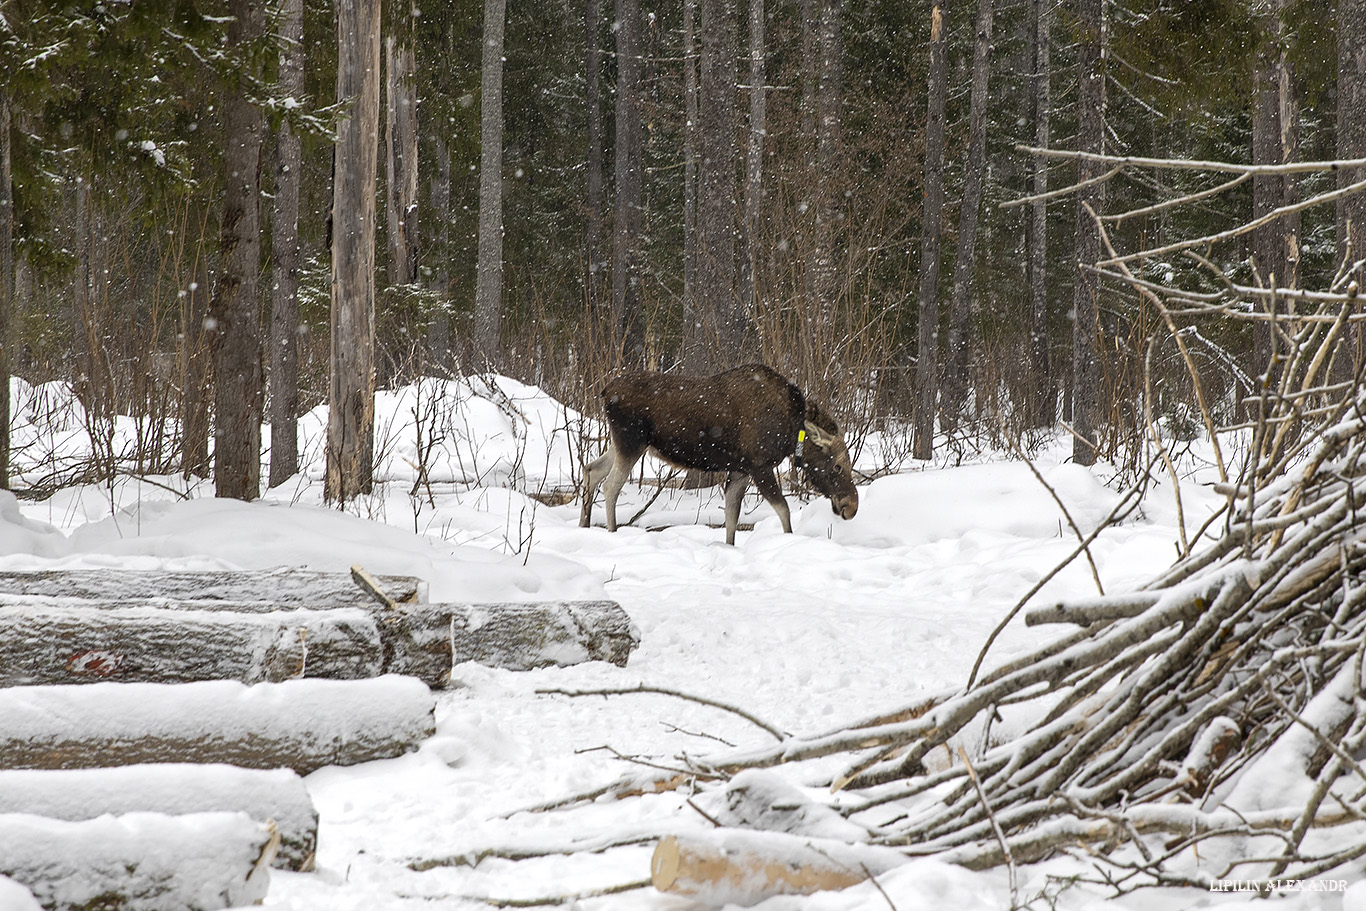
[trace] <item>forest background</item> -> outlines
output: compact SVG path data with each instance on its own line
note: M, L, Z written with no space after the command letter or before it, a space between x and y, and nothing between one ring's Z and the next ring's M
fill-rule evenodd
M208 474L211 456L218 494L251 499L297 470L296 418L329 400L329 495L343 500L368 486L374 390L422 375L498 370L588 410L602 378L626 367L707 371L759 358L832 405L851 434L897 424L917 459L997 444L1026 447L1061 420L1075 436L1074 459L1137 466L1154 415L1171 434L1195 433L1197 401L1221 427L1237 423L1275 360L1275 333L1233 311L1276 308L1276 296L1238 300L1225 318L1166 326L1134 289L1081 266L1100 260L1099 214L1116 248L1159 250L1172 239L1209 236L1283 209L1296 210L1189 256L1147 256L1135 265L1138 280L1181 289L1344 287L1366 259L1366 194L1299 211L1296 202L1361 180L1360 167L1287 172L1287 163L1366 159L1366 4L1360 0L887 2L883 0L585 0L569 3L198 0L0 2L0 369L31 383L71 382L99 456L79 468L24 475L31 494L120 472ZM1106 170L1102 160L1037 155L1030 148L1250 165L1219 194L1189 199L1229 179L1196 170ZM117 415L137 420L136 443L115 450ZM1362 347L1356 334L1337 369L1359 373ZM261 478L262 420L270 422L269 478Z

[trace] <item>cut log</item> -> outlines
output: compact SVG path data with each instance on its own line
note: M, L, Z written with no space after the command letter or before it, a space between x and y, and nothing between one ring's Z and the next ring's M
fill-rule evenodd
M24 571L0 572L0 594L53 596L123 602L140 602L161 598L183 601L265 602L315 608L373 605L373 595L359 587L349 573L331 573L284 567L262 571L154 571L113 569ZM418 603L427 601L427 584L416 577L381 575L373 577L386 595L397 603Z
M726 904L752 905L772 896L786 894L810 894L816 891L847 888L908 862L909 857L893 849L828 839L815 839L770 832L723 829L712 832L663 837L657 845L651 860L652 883L658 891L692 897L715 907Z
M138 813L75 822L22 814L0 815L0 874L26 887L47 911L206 911L246 905L263 900L269 884L268 867L277 837L271 828L241 813L211 813L177 816Z
M176 683L203 680L237 680L248 684L302 677L353 679L377 676L383 672L383 653L378 627L367 611L358 608L278 611L263 613L147 607L79 606L82 602L56 603L33 599L23 604L11 597L0 608L0 685L10 686L107 681Z
M434 732L434 699L426 685L416 679L394 675L359 681L297 680L248 686L227 680L179 684L109 683L0 689L0 768L27 769L88 768L162 762L225 763L250 768L291 768L303 775L327 765L349 765L404 754Z
M611 601L576 602L408 605L378 616L387 651L391 650L390 671L414 675L436 687L448 682L452 665L468 661L511 670L522 670L600 660L624 666L632 649L639 644L639 633L619 605Z
M110 768L63 770L0 770L0 814L26 814L71 821L140 812L180 815L202 812L242 812L259 822L273 821L280 835L280 846L273 865L297 871L312 870L316 847L318 816L302 779L290 769L255 770L220 764L149 764Z

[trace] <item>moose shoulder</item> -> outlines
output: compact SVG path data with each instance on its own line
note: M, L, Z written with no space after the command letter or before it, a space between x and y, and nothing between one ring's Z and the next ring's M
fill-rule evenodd
M616 501L635 464L648 451L681 468L727 473L725 488L726 542L733 545L743 494L751 481L778 515L785 532L791 533L790 513L773 469L784 459L794 455L810 485L831 500L833 511L845 519L853 518L859 505L849 454L837 423L801 390L766 365L742 366L707 378L655 373L634 373L609 381L602 393L609 434L608 451L587 466L580 525L588 527L596 488L603 484L608 530L616 531Z

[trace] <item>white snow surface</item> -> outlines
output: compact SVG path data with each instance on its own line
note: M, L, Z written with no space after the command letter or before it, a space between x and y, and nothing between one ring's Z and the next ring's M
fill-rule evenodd
M327 767L305 778L320 817L317 873L273 872L264 908L278 911L487 908L478 898L565 896L649 878L650 836L711 828L681 793L595 803L569 812L529 813L516 810L601 786L641 768L621 756L668 763L680 750L699 753L772 742L769 735L733 714L659 694L572 698L537 691L656 685L737 704L785 732L817 733L963 683L991 629L1078 542L1070 523L1089 533L1118 501L1113 468L1070 465L1063 436L1034 459L1068 515L1025 464L1002 457L960 467L907 462L900 473L861 484L859 514L848 523L833 516L827 501L790 496L795 534L785 536L771 510L750 493L735 548L724 545L719 494L667 490L631 525L615 533L578 527L578 501L548 507L531 496L574 490L583 458L601 447L578 445L578 429L602 430L534 387L496 377L466 381L429 381L378 396L379 463L377 491L339 511L322 503L322 408L300 420L304 469L253 504L214 499L211 487L171 477L121 476L110 485L66 488L46 500L20 503L0 491L0 569L105 568L195 570L292 566L341 572L358 562L372 573L412 574L429 580L433 602L608 598L621 603L643 635L626 669L600 663L516 673L463 664L453 673L457 686L438 695L437 734L408 756L351 767ZM848 891L764 901L764 910L920 908L997 909L1012 903L1005 870L979 873L919 859ZM1107 593L1135 586L1171 564L1179 535L1173 489L1159 478L1138 513L1098 537L1090 552ZM31 389L16 381L16 452L42 452L48 466L76 461L88 450L77 405L58 387ZM1020 871L1021 899L1048 892L1059 909L1105 905L1107 891L1047 880L1087 871L1063 859ZM564 849L635 834L639 846L413 871L408 863L503 849ZM1248 896L1160 889L1126 896L1118 904L1136 909L1224 905ZM1181 492L1188 531L1197 528L1216 502L1208 466L1186 465ZM583 901L574 907L673 911L690 905L649 888ZM1018 617L992 647L988 667L1045 642L1062 630L1025 627ZM1081 559L1051 579L1034 601L1096 594L1092 571ZM1366 909L1366 882L1347 892L1286 895L1277 907ZM657 488L628 484L617 513L625 521L651 500ZM133 437L131 424L118 425L115 442ZM823 792L789 781L819 803Z

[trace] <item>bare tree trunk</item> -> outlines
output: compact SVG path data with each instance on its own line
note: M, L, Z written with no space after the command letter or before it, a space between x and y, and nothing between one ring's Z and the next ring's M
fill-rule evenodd
M481 158L478 249L474 339L475 348L485 359L497 359L501 346L503 271L502 155L503 133L502 89L502 61L507 0L485 0L481 75Z
M1252 157L1254 165L1279 165L1282 159L1278 66L1279 54L1275 40L1278 31L1275 14L1269 6L1259 18L1263 39L1253 58L1252 137ZM1258 279L1267 286L1285 285L1286 260L1283 242L1284 224L1274 222L1255 229L1252 236L1253 265ZM1253 216L1258 219L1279 207L1284 201L1284 184L1282 176L1277 174L1256 174L1253 178ZM1254 347L1251 373L1255 376L1265 373L1271 380L1275 345L1271 323L1259 322L1254 325Z
M757 286L763 195L763 165L766 125L765 19L764 0L749 0L749 118L747 134L748 139L744 201L745 253L742 263L742 285L745 307L753 320L758 314L760 297Z
M436 227L436 249L430 259L432 263L431 284L444 303L450 296L450 275L447 265L450 254L451 193L452 183L451 156L444 131L445 125L441 124L432 133L433 151L432 158L435 164L435 171L430 186L430 200L432 217ZM451 319L443 306L433 317L426 340L428 366L443 372L452 368Z
M9 489L11 447L9 430L11 413L10 385L11 369L10 341L14 309L14 258L13 254L14 216L11 140L11 125L12 117L7 93L0 88L0 488Z
M337 0L338 75L336 99L349 107L337 127L334 175L331 313L332 321L325 498L342 503L371 489L373 476L374 418L376 188L380 94L380 0Z
M251 500L260 495L261 431L263 404L263 360L258 277L260 266L259 172L263 125L262 115L248 96L249 87L244 84L229 89L223 104L226 173L220 241L220 271L210 306L215 367L214 475L217 496ZM228 29L228 45L242 53L264 30L263 0L233 0L229 6L234 18Z
M391 5L390 29L385 41L386 102L386 214L388 257L388 283L392 286L411 285L417 282L418 244L418 107L414 45L414 31L417 12L407 3L397 1Z
M194 243L190 280L181 297L181 330L180 349L182 386L181 395L182 475L187 480L193 475L206 479L210 468L209 447L212 374L213 363L206 324L210 294L207 233L207 216Z
M731 366L747 358L745 315L739 301L736 263L737 181L738 151L736 136L737 33L735 0L701 0L700 147L698 234L698 300L703 334L699 342L707 353L712 367Z
M1031 389L1030 424L1036 427L1049 427L1056 417L1056 396L1050 363L1049 344L1047 280L1047 200L1040 199L1031 204L1027 225L1027 264L1030 301L1030 342L1029 346ZM1050 142L1051 87L1050 40L1051 0L1030 0L1033 11L1033 86L1032 96L1035 124L1035 146L1046 149ZM1033 162L1031 195L1042 196L1048 189L1048 162L1039 155Z
M833 328L838 292L838 284L835 263L836 233L841 214L840 207L841 114L843 55L842 26L842 0L823 0L819 20L819 83L817 92L816 183L816 200L812 258L813 281L812 288L816 322L826 334Z
M947 429L955 428L962 417L968 396L973 319L977 306L973 291L976 268L975 254L985 163L987 97L990 67L990 48L993 13L991 0L979 0L975 29L974 53L970 96L969 139L952 284L946 372L940 411L942 425Z
M615 108L615 145L614 168L615 196L613 232L614 241L613 288L613 351L619 352L625 363L636 367L643 366L644 337L640 292L640 265L642 238L643 162L641 91L640 9L638 0L615 0L616 21L617 85Z
M945 0L938 0L932 8L928 99L920 277L918 301L918 352L916 372L916 395L913 419L913 456L926 461L932 457L938 385L939 277L944 193L943 172L945 149L945 105L947 93L947 37L944 20L947 10Z
M1281 161L1286 164L1300 160L1300 119L1299 86L1295 65L1290 53L1290 44L1296 40L1295 32L1286 26L1284 19L1289 0L1276 0L1278 13L1278 31L1281 38L1277 66L1277 84ZM1282 240L1285 258L1285 278L1283 283L1286 287L1297 288L1299 284L1301 213L1293 213L1282 219ZM1286 174L1283 178L1283 205L1292 205L1300 201L1296 174Z
M697 0L683 0L683 64L685 120L683 142L684 170L684 225L683 278L684 282L683 305L685 317L682 359L686 368L699 373L705 366L704 352L700 343L701 312L698 308L698 274L697 259L699 87L696 32Z
M1336 158L1341 159L1357 159L1366 157L1366 0L1337 0L1337 67ZM1366 194L1359 193L1338 202L1336 215L1339 261L1351 265L1366 260ZM1345 187L1366 177L1366 169L1340 169L1337 173L1338 188ZM1359 288L1366 288L1366 268L1356 265L1355 275Z
M272 232L272 284L270 386L271 453L268 485L274 488L298 472L299 362L298 358L299 204L302 156L300 138L286 119L279 128L276 146L276 172ZM279 18L279 90L288 97L300 98L304 88L303 0L281 0Z
M584 13L586 82L585 89L587 155L585 231L585 249L586 271L585 293L588 312L596 324L602 325L599 310L604 304L603 281L607 263L604 254L604 147L601 99L601 38L602 0L587 0Z
M1072 419L1073 423L1073 459L1077 464L1092 465L1097 457L1096 428L1099 418L1100 380L1098 362L1098 283L1094 275L1079 266L1093 264L1100 259L1099 233L1087 205L1100 214L1102 193L1095 185L1078 190L1076 216L1076 258L1079 265L1074 294ZM1105 38L1102 0L1077 0L1079 53L1078 70L1079 150L1099 154L1104 152L1105 84L1104 57ZM1079 182L1097 176L1099 165L1085 161L1079 164Z

